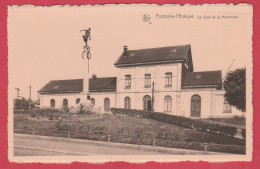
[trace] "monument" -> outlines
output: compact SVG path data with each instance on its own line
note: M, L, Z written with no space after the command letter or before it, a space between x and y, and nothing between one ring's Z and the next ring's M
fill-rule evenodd
M88 41L91 40L90 32L91 28L85 30L81 30L80 32L84 31L86 33L83 35L82 36L85 43L85 45L83 47L82 58L84 62L83 79L83 93L81 94L87 95L87 99L89 100L90 99L89 92L89 66L90 68L89 62L91 58L90 46L88 45Z

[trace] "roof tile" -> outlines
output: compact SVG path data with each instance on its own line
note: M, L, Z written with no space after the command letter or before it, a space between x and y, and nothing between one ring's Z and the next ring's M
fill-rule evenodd
M56 93L75 92L82 92L83 90L83 79L72 79L68 80L55 80L51 81L48 83L41 89L37 92L44 93ZM107 77L103 78L90 78L89 81L89 91L98 92L112 91L116 91L116 77Z
M182 60L186 58L188 51L191 47L190 45L183 45L179 46L172 46L168 47L152 48L148 49L132 50L128 50L125 55L124 52L116 62L115 64L116 66L120 65L129 64L137 64L143 63L143 64L151 62L155 62L172 61Z
M184 87L192 86L215 85L217 86L221 85L222 77L221 71L220 70L218 71L213 71L195 72L186 72L184 77L182 81L182 86Z

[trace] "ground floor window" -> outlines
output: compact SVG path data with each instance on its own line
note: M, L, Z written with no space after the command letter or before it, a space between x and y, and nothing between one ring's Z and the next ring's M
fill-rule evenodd
M95 105L95 99L93 98L89 99L91 100L91 104Z
M55 101L56 100L52 99L50 101L50 106L51 108L55 108Z
M143 110L150 111L152 110L152 104L151 97L148 95L147 95L143 97Z
M231 107L226 99L224 102L223 111L223 113L231 113L232 112Z
M130 97L125 97L124 102L124 108L127 109L131 109L131 102Z
M68 101L69 100L65 99L63 101L63 107L68 107Z
M104 101L104 110L105 112L109 112L110 110L110 99L109 98L105 98Z
M77 98L76 100L76 104L80 103L80 98Z
M200 117L201 113L201 99L199 95L193 95L191 98L191 110L190 114L191 112L190 116L193 117Z
M165 96L164 101L164 111L167 112L171 112L172 110L172 100L170 96Z

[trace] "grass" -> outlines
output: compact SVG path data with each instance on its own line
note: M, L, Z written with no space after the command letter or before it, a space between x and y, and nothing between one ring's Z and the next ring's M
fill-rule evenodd
M150 119L122 116L105 115L97 114L82 114L84 115L72 114L68 120L63 123L70 127L71 132L72 130L72 137L76 138L98 140L107 141L107 135L111 135L111 141L116 142L128 143L137 144L152 145L152 139L161 139L155 143L159 146L182 148L186 148L198 150L203 150L202 144L197 144L206 142L208 143L223 144L245 146L245 140L244 140L222 135L196 131L171 124L166 123L157 121ZM57 132L57 127L55 125L57 122L53 120L43 119L37 120L37 118L33 118L27 114L14 114L14 122L15 128L42 128L48 130L56 130ZM50 133L42 131L41 134L42 135L56 136L57 134ZM180 141L197 142L189 144L180 142ZM224 151L222 147L216 149L215 151ZM79 134L75 134L73 137L73 133L81 133ZM228 152L234 152L233 150ZM169 141L162 141L167 140Z

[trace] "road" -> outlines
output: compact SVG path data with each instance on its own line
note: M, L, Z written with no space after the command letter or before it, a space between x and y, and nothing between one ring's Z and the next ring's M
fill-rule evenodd
M160 147L156 147L140 145L136 145L120 143L94 141L63 138L58 137L40 136L32 135L20 134L14 133L14 156L64 156L79 155L83 156L102 155L206 155L210 155L222 154L224 153L211 152L207 151L207 152L193 150L172 148Z
M14 136L14 156L42 156L47 155L45 156L72 155L158 155L162 154L166 155L171 153L164 153L148 150L142 150L133 148L125 147L108 146L104 145L99 145L94 143L82 142L77 142L72 140L64 139L61 142L60 139L51 139L40 138L40 140L38 136L28 136L28 137L16 134Z

